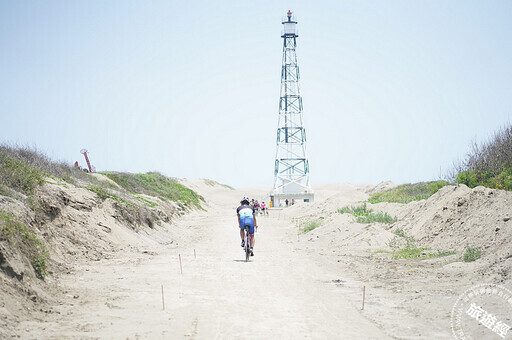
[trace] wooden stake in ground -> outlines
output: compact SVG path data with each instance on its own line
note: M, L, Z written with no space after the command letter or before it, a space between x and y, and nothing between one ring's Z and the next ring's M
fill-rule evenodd
M365 296L365 285L363 285L363 293L362 306L362 310L364 310Z
M196 260L196 249L194 249L194 257Z
M297 228L297 241L299 241L300 228L300 224L299 224L298 220L296 220Z
M162 302L163 310L165 310L164 294L163 285L162 283L161 288Z
M183 274L182 265L181 254L179 254L180 269L181 274Z

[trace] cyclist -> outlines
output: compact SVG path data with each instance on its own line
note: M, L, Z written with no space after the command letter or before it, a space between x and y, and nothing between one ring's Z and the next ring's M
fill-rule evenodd
M260 206L258 200L255 200L254 207L256 216L257 215L258 215L260 211Z
M245 231L245 226L249 226L249 233L251 238L251 242L250 246L251 256L254 256L253 248L255 243L255 238L254 236L255 228L258 228L254 211L254 208L250 204L249 197L242 197L244 198L240 201L241 205L237 209L237 214L240 231L240 236L242 240L241 246L244 247L245 245L245 236L244 229Z
M265 202L262 202L261 204L262 214L264 215L268 214L268 213Z

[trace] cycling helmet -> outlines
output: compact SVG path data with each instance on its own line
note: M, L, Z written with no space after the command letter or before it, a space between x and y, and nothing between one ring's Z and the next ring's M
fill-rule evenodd
M250 200L248 197L244 196L240 202L242 205L245 201L248 205Z

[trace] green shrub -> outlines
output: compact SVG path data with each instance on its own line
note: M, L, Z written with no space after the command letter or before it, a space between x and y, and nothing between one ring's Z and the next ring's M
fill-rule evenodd
M458 183L467 185L468 187L473 188L479 185L495 189L512 190L512 124L497 130L489 140L480 144L473 142L471 146L471 150L460 164L456 165L451 176L454 181Z
M477 171L473 170L469 170L461 172L457 175L456 182L460 184L464 184L471 188L478 186L484 186L490 188L496 189L507 190L512 191L512 167L504 170L502 172L495 176L490 172L481 173Z
M445 181L433 181L429 182L423 182L411 184L403 184L391 189L371 194L368 202L373 204L383 202L408 203L412 201L416 201L429 198L431 196L444 186L449 185L449 183Z
M466 262L472 262L478 260L481 256L481 252L479 249L471 247L467 247L463 256L463 261Z
M472 170L467 170L469 171L464 171L458 174L456 180L456 182L460 184L464 184L469 187L473 188L479 185L479 181L477 178L477 174Z

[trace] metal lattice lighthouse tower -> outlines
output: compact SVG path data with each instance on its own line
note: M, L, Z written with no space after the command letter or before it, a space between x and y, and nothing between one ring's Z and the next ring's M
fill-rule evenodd
M309 181L309 167L306 149L306 132L303 124L302 101L299 84L300 77L296 51L296 42L298 35L296 28L297 22L289 10L286 18L283 19L284 30L282 35L283 41L283 52L281 76L281 85L279 107L279 116L277 132L274 177L273 188L271 194L271 200L274 206L280 206L283 201L293 202L295 200L302 200L306 202L312 202L314 197Z

